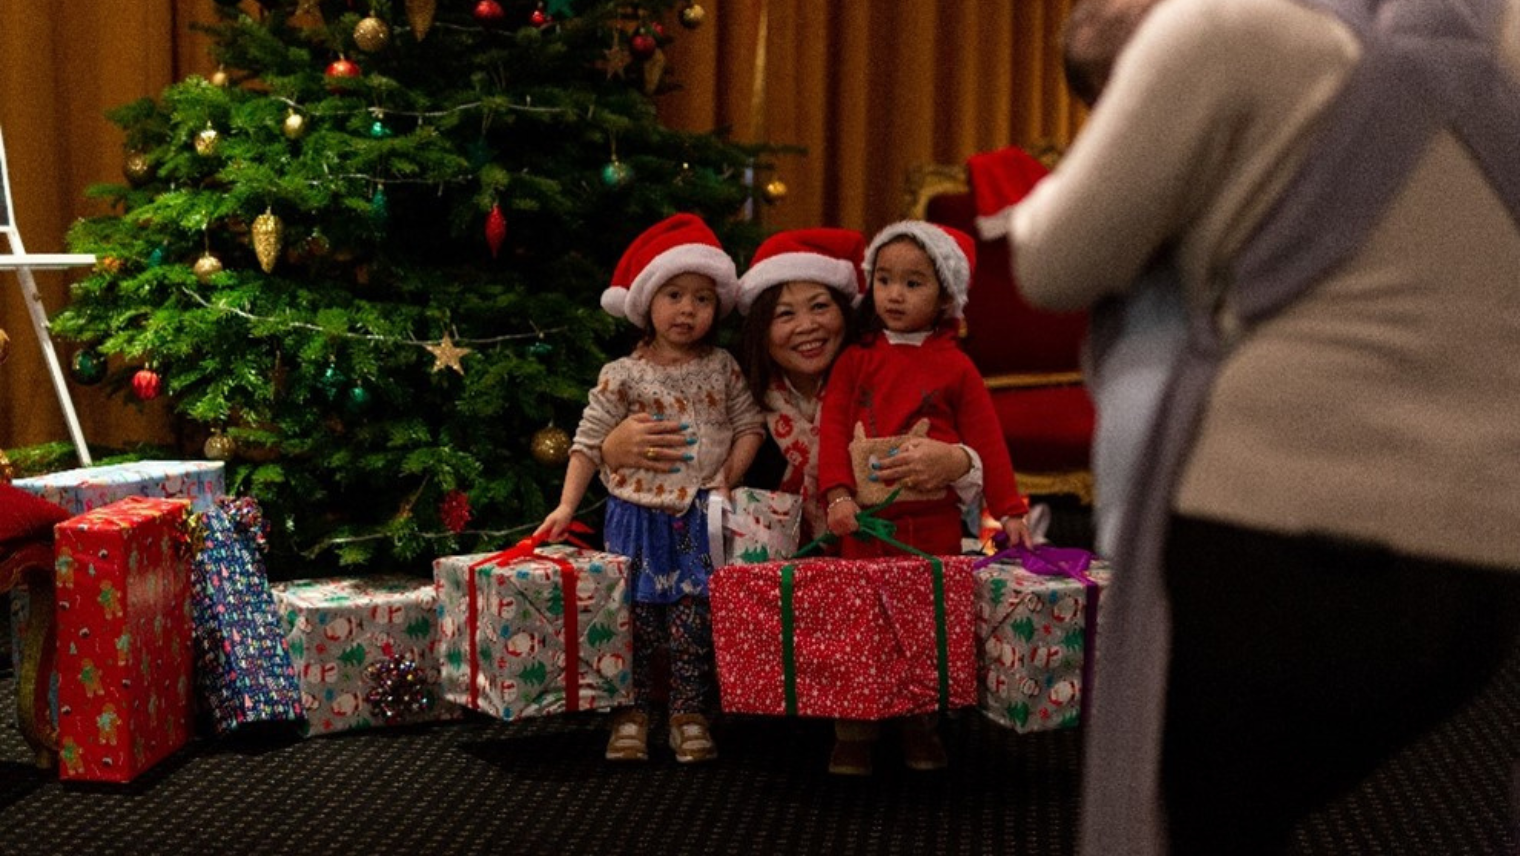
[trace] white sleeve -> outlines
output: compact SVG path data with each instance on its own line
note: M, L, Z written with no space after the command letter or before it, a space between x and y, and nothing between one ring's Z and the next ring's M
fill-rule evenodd
M966 473L951 484L957 495L960 506L964 516L968 510L973 511L979 518L983 497L983 468L981 459L977 452L968 445L962 444L958 447L965 451L970 461L970 467Z

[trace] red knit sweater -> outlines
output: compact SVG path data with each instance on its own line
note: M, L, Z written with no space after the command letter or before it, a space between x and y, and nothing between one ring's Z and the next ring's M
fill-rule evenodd
M983 464L984 492L988 509L996 518L1027 512L1027 503L1019 492L1004 435L983 378L955 341L953 331L936 332L920 345L893 344L882 334L843 350L832 368L821 403L819 467L821 497L836 486L856 491L848 448L857 421L863 424L866 436L877 437L906 433L921 417L929 419L931 438L951 443L963 443L978 452Z

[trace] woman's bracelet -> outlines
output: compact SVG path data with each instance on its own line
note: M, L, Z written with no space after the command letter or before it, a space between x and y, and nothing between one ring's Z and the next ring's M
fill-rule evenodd
M853 501L853 496L849 494L844 494L834 499L829 502L826 509L831 511L833 507L844 501Z

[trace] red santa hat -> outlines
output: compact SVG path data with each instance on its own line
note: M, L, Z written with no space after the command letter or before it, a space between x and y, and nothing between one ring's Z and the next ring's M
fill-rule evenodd
M863 234L855 230L839 228L810 228L778 232L767 239L758 247L748 270L738 282L738 309L747 314L756 297L772 286L797 281L815 282L840 291L855 305L861 300L865 286L861 265L864 258L865 239Z
M641 329L646 326L650 301L659 287L680 273L704 274L714 280L719 301L719 316L726 315L734 307L737 290L737 277L734 262L722 248L712 230L697 216L681 212L655 224L637 237L625 251L614 271L612 283L601 295L600 304L610 315L626 318Z
M1009 146L995 151L973 155L967 161L968 182L974 198L976 214L975 225L979 235L984 240L995 240L1007 234L1009 229L1009 210L1029 193L1036 184L1048 174L1047 168L1036 158L1016 146Z
M901 237L909 237L923 248L932 262L941 286L950 296L949 316L953 318L961 318L966 304L976 257L975 242L970 235L955 228L920 220L903 220L885 227L873 238L866 251L864 273L868 284L872 279L877 253L883 246Z

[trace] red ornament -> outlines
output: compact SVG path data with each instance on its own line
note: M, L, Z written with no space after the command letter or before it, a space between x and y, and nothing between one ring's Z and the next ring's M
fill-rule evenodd
M150 400L156 398L161 392L161 378L157 373L149 369L144 368L135 373L132 380L132 387L137 397L142 400Z
M507 234L507 222L498 204L493 204L493 207L489 213L485 225L485 236L493 258L497 257L501 246Z
M468 496L462 491L456 489L448 492L442 497L439 507L440 519L449 531L457 534L464 530L472 516L469 506Z
M529 18L530 24L537 28L541 29L553 23L554 18L541 8L537 8L531 13Z
M657 48L657 43L654 37L647 33L639 33L630 38L630 50L635 57L641 60L647 59L653 55Z
M489 27L499 25L504 21L506 16L503 8L497 0L479 0L473 10L473 18L483 26Z
M668 40L666 30L660 22L652 22L650 28L657 41L662 43Z
M326 68L325 74L329 79L354 78L361 76L362 72L358 65L344 57L340 57Z

